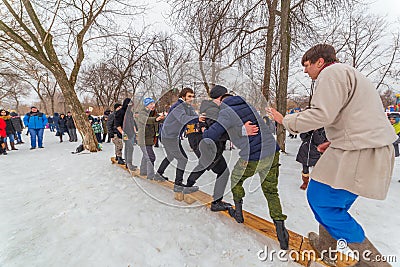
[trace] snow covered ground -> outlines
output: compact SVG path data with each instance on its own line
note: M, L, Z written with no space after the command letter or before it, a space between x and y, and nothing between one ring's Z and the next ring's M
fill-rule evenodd
M58 143L58 138L46 130L44 144L46 149L30 151L28 142L6 156L0 156L0 163L2 167L0 182L0 266L191 266L300 266L292 262L268 261L263 262L258 259L257 253L266 246L270 249L279 249L278 244L245 228L225 216L211 212L205 207L190 207L173 199L172 192L143 180L131 178L128 173L110 163L113 152L113 143L103 145L103 152L90 154L72 155L77 143ZM357 200L351 211L364 228L367 234L384 255L397 255L397 262L392 266L400 266L400 204L400 159L396 158L395 169L388 197L385 201L375 201L362 198ZM300 141L288 139L287 144L288 155L281 155L280 183L279 188L284 211L288 216L286 224L289 229L304 235L318 228L306 201L305 192L299 189L301 166L294 160ZM255 177L253 182L250 178L246 183L245 209L269 220L267 205ZM202 190L211 193L215 174L207 172L198 182ZM236 161L237 150L225 152L231 168ZM163 158L163 148L156 148L157 166ZM141 153L135 146L135 165L139 164ZM195 154L189 153L190 160L189 169L195 166ZM169 167L165 175L172 178L175 168ZM231 202L231 195L228 191L225 199Z

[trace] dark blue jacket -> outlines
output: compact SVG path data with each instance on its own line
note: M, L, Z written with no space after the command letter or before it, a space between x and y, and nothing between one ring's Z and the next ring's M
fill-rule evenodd
M164 122L161 132L161 137L167 139L178 138L185 129L186 124L191 123L198 123L198 116L194 110L193 107L187 104L182 99L178 99L178 101L172 105Z
M39 112L35 113L30 112L25 115L23 120L25 125L26 126L31 129L44 129L48 121L46 115L38 111Z
M53 115L53 122L58 128L59 120L59 113L55 112Z
M247 103L244 99L239 96L232 96L225 99L224 100L221 106L221 110L218 117L217 122L213 124L210 128L203 133L203 138L209 138L215 141L219 139L221 135L223 135L226 130L228 132L230 139L236 147L240 149L239 155L243 160L250 161L258 161L274 154L276 149L276 143L271 131L253 106ZM250 121L259 127L259 131L257 135L251 136L242 136L242 128L245 122Z

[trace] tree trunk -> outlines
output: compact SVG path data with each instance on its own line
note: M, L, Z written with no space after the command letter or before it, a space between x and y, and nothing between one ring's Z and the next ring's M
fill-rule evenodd
M265 56L264 73L262 91L264 97L268 103L270 100L270 84L272 65L272 53L273 47L274 31L276 23L276 12L278 0L267 0L268 9L269 13L269 18L267 31L265 51Z
M79 100L73 87L69 82L65 73L61 68L53 72L56 79L64 96L65 102L71 110L73 114L76 126L82 137L83 141L84 148L92 152L98 151L98 143L90 123Z
M277 94L277 110L282 114L286 114L287 106L287 96L288 74L289 65L290 45L290 33L289 26L290 4L290 0L281 0L281 34L280 38L281 48L280 71L279 74L279 86ZM282 125L279 125L277 129L277 141L279 146L281 147L282 151L286 151L285 146L286 132Z
M51 103L51 109L53 115L55 111L54 110L54 94L53 97L52 95L50 99Z

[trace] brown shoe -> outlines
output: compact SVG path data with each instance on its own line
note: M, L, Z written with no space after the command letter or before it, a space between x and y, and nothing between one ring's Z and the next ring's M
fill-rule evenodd
M385 262L381 262L373 261L378 258L382 259L382 255L381 254L374 246L369 240L368 238L364 238L366 239L361 243L348 243L349 248L353 250L358 251L360 258L358 262L355 266L362 267L388 267L392 266L389 263ZM362 256L364 255L368 255L368 259ZM365 254L364 251L369 251L369 253Z
M306 190L307 187L309 182L309 174L304 174L302 171L302 176L303 184L299 187L301 188L299 189Z
M329 257L329 253L326 253L326 252L335 250L337 245L337 241L330 235L322 225L319 225L319 235L311 231L308 235L309 240L310 244L315 251L318 257L322 257L321 256L322 251L326 251L323 255L322 261L329 266L336 266L336 260L332 259Z

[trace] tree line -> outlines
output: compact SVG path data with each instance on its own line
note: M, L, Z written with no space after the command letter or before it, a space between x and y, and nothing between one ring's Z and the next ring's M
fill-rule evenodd
M85 117L82 102L87 102L101 109L107 109L124 98L145 95L157 98L172 89L182 86L201 87L208 93L212 85L221 80L227 69L232 68L245 75L251 82L245 84L248 88L246 97L252 98L257 106L273 105L282 113L286 112L289 104L306 105L312 82L302 79L300 61L302 53L309 47L317 43L329 42L337 49L340 60L357 68L372 80L385 99L389 99L400 73L399 32L391 32L389 23L384 17L373 14L367 5L355 0L216 0L169 0L171 9L168 19L173 29L173 33L158 32L149 26L137 27L134 19L139 17L148 7L121 0L60 0L56 1L38 0L2 0L0 7L0 104L13 103L18 108L22 99L33 93L38 97L46 113L53 113L60 103L73 112L77 126L84 139L84 145L91 151L96 151L97 144L89 123ZM283 128L278 128L278 142L284 150L285 136ZM262 99L253 95L262 95Z

